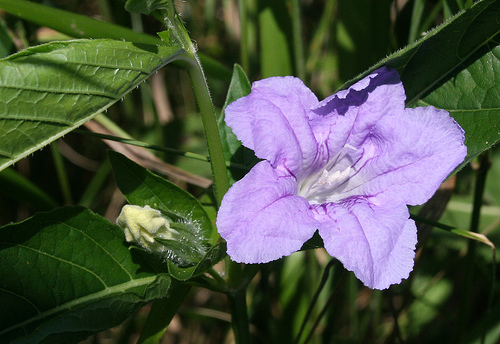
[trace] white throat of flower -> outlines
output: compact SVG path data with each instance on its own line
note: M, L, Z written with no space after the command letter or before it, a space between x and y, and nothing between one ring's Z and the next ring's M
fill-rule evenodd
M299 180L298 187L298 195L304 197L312 204L321 204L335 201L340 199L339 195L351 178L356 172L355 164L357 159L352 159L351 154L359 150L347 143L337 155L332 158L321 168L313 171Z

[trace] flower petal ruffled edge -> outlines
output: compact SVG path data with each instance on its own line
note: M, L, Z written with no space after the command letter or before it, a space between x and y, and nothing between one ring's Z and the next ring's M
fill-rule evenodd
M257 157L268 160L273 167L285 168L296 175L301 172L302 166L310 164L316 155L317 145L308 121L307 115L310 108L318 103L318 99L303 83L300 79L293 77L274 77L261 80L253 83L250 94L231 103L225 110L225 121L245 147L253 149Z
M341 261L345 268L351 271L368 287L376 289L385 289L406 279L413 268L415 252L414 252L417 240L416 227L414 221L409 219L409 215L406 205L379 207L362 198L353 198L342 203L331 203L316 206L315 210L317 219L321 222L319 232L324 242L327 252Z
M220 234L227 242L227 253L233 261L244 263L264 263L275 260L299 250L306 241L312 237L319 224L313 217L307 200L299 196L295 196L296 190L296 182L293 176L282 174L276 170L266 161L262 161L255 166L244 178L234 184L224 197L217 218L217 227Z

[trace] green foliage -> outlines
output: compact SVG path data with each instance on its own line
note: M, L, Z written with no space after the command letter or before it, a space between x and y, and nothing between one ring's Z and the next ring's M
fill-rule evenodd
M114 224L82 207L63 207L47 213L40 213L25 221L0 228L0 272L1 278L0 298L3 310L0 314L0 341L4 343L63 343L74 342L91 334L119 324L141 306L153 300L166 296L170 286L170 277L153 269L137 255L133 255L124 244L124 233Z
M500 2L493 0L485 0L479 2L470 9L459 14L452 20L430 32L422 39L380 61L370 71L382 65L387 65L398 70L405 87L408 105L431 105L448 111L465 130L468 155L461 167L465 165L482 152L490 148L500 140L500 132L497 128L500 116L500 96L499 74L494 71L499 69L499 54L497 46L499 41L500 25L497 19L500 14ZM362 77L358 76L347 84L351 84ZM362 74L368 75L369 71Z
M500 139L500 76L498 72L500 68L500 49L497 42L491 41L468 60L467 67L439 86L427 96L416 104L423 106L430 105L449 111L465 131L468 156L460 167L464 166L470 161L486 150L492 148Z
M154 36L136 32L128 28L84 16L55 8L24 0L0 0L0 8L24 19L53 29L72 37L79 38L99 38L124 39L128 41L147 44L157 44L161 42Z
M343 67L338 69L339 76L343 79L347 79L365 70L377 62L382 58L392 51L391 46L390 29L391 25L390 12L392 1L388 0L381 0L376 2L369 0L361 0L357 1L338 1L338 21L336 34L338 43L338 52L339 64Z
M499 142L500 1L442 0L399 2L384 0L337 1L259 0L223 1L177 1L181 16L171 13L168 0L127 0L125 7L134 14L123 11L124 1L97 1L99 10L82 15L23 0L0 0L1 9L24 20L0 14L0 56L37 43L38 26L51 28L72 37L98 39L57 42L29 48L0 61L0 168L29 157L0 174L0 205L7 221L23 219L27 211L51 209L57 206L52 180L49 189L29 180L44 174L48 159L72 156L65 153L28 155L79 126L107 108L117 125L109 134L126 137L125 142L165 152L178 150L181 142L192 142L193 132L185 123L201 128L190 86L199 94L206 93L199 110L213 118L212 104L201 69L189 85L186 75L171 69L122 103L118 101L169 62L178 67L196 69L195 46L218 59L200 56L211 86L214 103L222 109L217 122L231 184L239 179L259 160L242 145L224 121L225 106L250 92L250 80L295 73L320 96L329 96L342 82L365 70L343 88L384 64L399 70L407 92L409 106L433 106L447 110L465 130L468 155L461 168ZM316 235L291 257L265 265L241 267L226 260L227 273L223 278L212 267L226 256L225 243L219 241L214 225L217 202L206 190L185 188L204 201L114 152L109 155L117 185L130 203L158 209L180 235L180 240L157 239L170 253L165 257L127 244L120 228L81 206L60 208L0 229L0 343L72 343L98 331L113 327L146 303L154 301L139 343L158 343L174 314L180 314L183 337L206 331L215 343L227 341L228 302L220 297L228 297L237 342L305 343L364 342L446 343L498 343L500 305L488 301L498 294L491 253L499 243L499 155L494 149L483 202L479 233L470 232L474 187L472 171L466 166L458 175L456 189L441 220L414 219L449 231L433 230L423 244L411 277L400 285L383 292L367 290L324 253L322 240ZM71 174L76 168L66 160L59 165L59 184L67 177L71 194L106 214L118 214L117 203L110 200L115 187L104 164L98 173ZM73 144L98 162L105 160L104 147L86 137ZM179 308L192 285L223 292L227 295L194 291L187 307ZM177 29L151 34L165 28L141 14L151 14L162 22L164 13ZM157 115L163 101L174 115L168 124ZM471 260L462 256L474 241L481 242ZM87 1L57 2L62 8L73 10ZM438 215L448 200L441 200L430 216ZM180 50L180 41L193 48L192 56ZM252 338L248 333L246 299L249 303ZM206 155L203 139L192 150ZM425 34L421 32L445 20L449 21ZM410 41L411 45L375 62ZM169 96L155 94L166 85ZM178 166L180 161L157 155ZM95 17L114 19L114 24L99 20ZM9 203L14 198L21 206L17 209ZM202 174L196 164L189 172ZM232 76L225 64L234 66ZM239 57L246 72L236 63ZM464 287L471 280L473 289Z
M159 69L179 56L184 51L175 47L139 45L121 41L107 40L82 40L52 43L27 49L0 61L0 131L5 133L0 139L0 170L39 149L81 125L109 107L131 91Z

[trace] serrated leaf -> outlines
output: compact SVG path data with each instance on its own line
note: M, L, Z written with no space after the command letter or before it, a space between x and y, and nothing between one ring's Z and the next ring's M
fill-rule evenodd
M251 85L244 71L239 64L235 64L233 70L233 74L224 105L218 120L218 125L225 157L226 161L233 163L237 167L230 167L228 170L231 184L243 177L253 165L255 165L258 161L253 151L243 146L231 129L224 121L226 107L234 101L249 94L251 90Z
M118 153L110 151L109 156L117 185L130 204L142 206L147 205L164 213L171 218L175 217L196 225L198 232L192 234L207 246L204 257L194 254L185 261L189 267L176 265L172 260L168 260L167 264L170 273L175 279L186 280L197 274L202 273L200 265L213 250L213 246L218 239L218 235L206 211L196 198L184 190L172 183L154 174ZM189 254L189 252L182 252L182 254Z
M0 314L0 343L74 343L96 332L118 325L140 307L151 301L167 296L171 280L167 274L157 274L144 263L139 255L133 255L124 244L124 233L114 224L82 207L63 207L47 213L40 213L25 221L0 228L0 302L4 311Z
M0 170L10 165L53 141L86 122L115 103L145 80L156 71L182 54L183 50L173 47L134 44L128 42L109 40L75 40L77 41L55 42L27 49L0 61L0 143Z

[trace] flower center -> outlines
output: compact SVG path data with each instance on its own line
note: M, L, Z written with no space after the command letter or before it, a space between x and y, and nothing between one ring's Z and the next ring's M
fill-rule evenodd
M321 168L312 171L299 180L298 187L298 195L304 197L312 204L321 204L335 201L339 199L337 195L343 191L349 182L349 180L356 172L355 165L358 159L354 157L359 150L351 145L346 144L342 149Z

